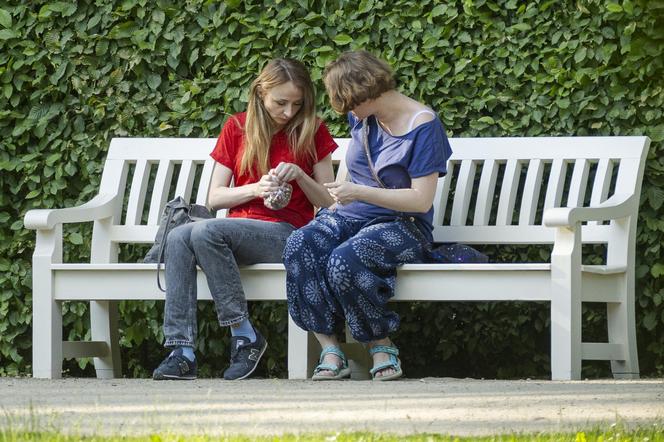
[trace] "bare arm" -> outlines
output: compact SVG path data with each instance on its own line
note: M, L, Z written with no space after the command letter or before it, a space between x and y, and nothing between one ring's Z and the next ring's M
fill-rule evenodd
M325 184L335 201L340 204L347 204L353 201L359 200L382 207L402 212L425 213L431 208L437 185L438 173L436 172L429 175L412 179L411 188L399 189L386 189L360 185L348 182L334 182Z
M234 207L258 197L264 197L266 193L277 188L278 186L275 180L268 175L265 175L257 182L237 187L229 187L232 177L232 170L222 164L216 163L213 172L210 185L210 189L208 193L207 206L215 210Z
M301 168L294 164L290 163L281 163L274 169L270 173L274 175L278 180L287 182L295 180L305 194L308 199L314 206L321 207L328 207L334 203L333 199L326 188L323 184L334 180L334 176L331 155L327 156L313 165L313 177L308 176Z

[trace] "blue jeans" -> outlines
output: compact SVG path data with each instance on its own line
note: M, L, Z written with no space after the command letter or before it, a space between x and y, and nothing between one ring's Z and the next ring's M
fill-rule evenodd
M370 222L348 218L323 208L314 220L304 227L296 231L289 237L284 254L284 262L287 272L287 293L289 314L297 325L305 330L328 335L338 334L346 321L353 338L360 342L368 342L384 338L399 327L399 315L386 308L388 300L393 297L396 279L396 268L401 264L425 261L428 251L428 242L413 221L405 219L376 219Z
M166 298L164 320L165 347L194 346L197 329L196 309L197 297L197 264L203 270L213 299L219 323L223 326L229 326L240 322L248 317L247 303L241 282L238 266L266 262L270 263L281 262L281 257L287 238L295 228L287 222L280 223L241 218L220 218L195 222L180 226L169 232L166 245L165 264Z

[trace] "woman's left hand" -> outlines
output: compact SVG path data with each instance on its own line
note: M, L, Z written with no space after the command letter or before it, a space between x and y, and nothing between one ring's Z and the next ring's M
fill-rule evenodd
M325 183L324 185L336 203L341 204L347 204L352 202L358 200L358 191L360 186L356 184L349 182L345 181L343 182L339 182Z
M303 175L304 173L300 167L292 163L280 162L276 168L271 169L269 173L273 176L277 178L281 182L289 182L297 179Z

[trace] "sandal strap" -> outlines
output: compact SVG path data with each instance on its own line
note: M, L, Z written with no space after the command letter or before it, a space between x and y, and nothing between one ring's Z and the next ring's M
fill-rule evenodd
M400 360L394 355L390 354L390 360L376 366L370 369L370 374L373 376L378 372L388 368L392 368L396 371L400 371Z
M339 347L333 346L330 346L323 348L320 354L319 361L321 364L324 358L327 354L333 354L340 358L342 361L343 367L347 366L347 360L345 355L341 350Z
M394 356L398 356L399 354L399 349L393 346L382 345L378 345L369 349L369 354L373 356L376 353L386 353ZM389 359L392 360L392 358Z
M337 376L341 370L345 368L346 367L340 367L334 364L324 363L318 364L314 371L314 375L322 371L330 371L334 373L334 376Z

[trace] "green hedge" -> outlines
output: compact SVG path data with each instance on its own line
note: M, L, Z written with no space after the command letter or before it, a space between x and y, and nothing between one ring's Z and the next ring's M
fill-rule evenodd
M637 271L637 319L641 370L646 376L664 375L664 278L662 205L664 200L664 161L660 155L663 139L664 0L495 1L363 0L356 2L333 0L124 1L82 0L75 2L0 2L0 346L0 375L22 374L31 372L31 259L35 232L24 230L21 219L28 209L72 206L90 199L98 187L102 163L112 136L215 137L226 113L244 109L248 83L271 56L291 56L305 61L317 83L320 111L336 136L347 134L344 118L333 114L326 102L320 79L323 66L342 50L365 48L383 56L395 67L402 91L438 109L451 136L648 135L653 141L644 184L638 236ZM397 304L404 323L395 339L402 348L410 376L543 377L548 375L548 310L547 305L504 303ZM120 307L124 375L145 377L164 354L160 346L163 302L122 303ZM253 304L251 313L272 344L264 375L285 376L286 309L283 303ZM227 359L226 332L218 327L210 303L201 303L199 351L204 375L217 375ZM65 260L74 261L88 258L90 225L74 225L65 229ZM65 336L73 339L88 338L85 303L67 303L65 307ZM584 336L607 336L601 325L604 310L588 305L584 311ZM497 251L502 259L524 260L538 251L507 248ZM608 375L608 364L584 364L585 376ZM65 364L72 374L92 374L88 360ZM141 251L126 247L125 259L135 259Z

